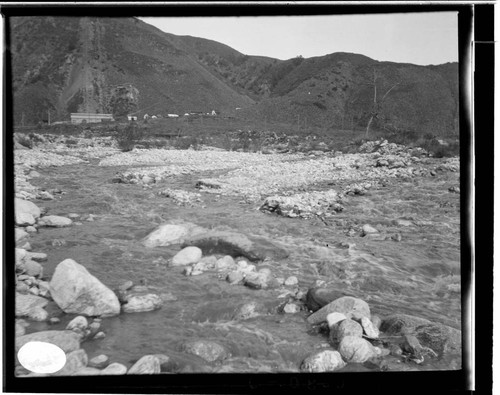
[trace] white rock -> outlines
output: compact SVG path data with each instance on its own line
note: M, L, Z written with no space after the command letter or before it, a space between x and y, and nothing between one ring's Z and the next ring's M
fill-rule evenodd
M151 248L159 246L167 246L175 244L181 244L186 238L195 234L201 233L205 230L192 223L184 223L180 224L165 224L160 226L142 240L144 246Z
M29 237L29 234L24 230L20 228L15 228L15 237L16 245L18 245L19 243L20 247L23 242L24 244L24 240Z
M343 368L346 364L342 359L341 355L338 351L328 350L323 350L309 356L302 362L301 367L301 371L306 372L316 373L325 372L329 372L337 370Z
M216 269L220 271L222 270L226 270L236 268L236 265L233 258L231 256L227 255L217 260L216 267Z
M327 315L326 320L330 328L334 325L348 318L344 315L344 314L336 312L335 312Z
M50 294L58 306L66 313L74 313L89 316L112 316L120 313L120 304L116 295L95 277L88 272L86 268L71 259L67 259L59 263L50 282Z
M175 255L172 259L172 266L182 266L186 265L195 264L199 262L202 256L202 251L199 247L190 246L183 249Z
M25 212L16 212L15 215L15 224L18 226L29 226L34 225L36 221L32 214Z
M298 280L296 276L290 276L284 281L284 285L289 286L297 285L298 284Z
M17 198L15 198L15 210L16 214L19 213L26 213L30 214L35 218L33 219L37 219L41 216L41 212L40 208L33 203L29 201Z
M65 227L70 226L74 222L70 219L65 217L53 215L48 215L50 216L45 216L39 219L38 223L40 226L55 227Z
M70 321L66 327L67 330L74 330L83 331L88 328L88 322L86 318L82 316L78 316L74 318L74 319Z
M126 374L156 374L160 373L160 361L156 356L152 355L146 355L137 361L129 370Z
M343 359L347 362L362 363L366 361L377 354L375 349L373 345L366 340L360 337L350 336L346 336L341 340L338 351L339 351Z
M361 320L361 324L366 335L371 338L378 338L379 336L379 332L378 328L374 325L368 317L362 317Z
M101 354L89 360L88 366L90 367L102 369L106 367L108 365L109 361L109 357L103 354Z
M367 224L364 224L362 228L362 234L365 236L370 234L374 234L378 233L378 230L377 230L371 226Z
M300 312L300 307L294 303L287 303L284 307L284 312L288 314L294 314Z
M134 295L129 297L126 302L122 307L123 312L128 313L144 312L153 310L158 309L163 305L163 301L158 295L152 294L148 294L144 295Z
M48 313L43 308L48 304L48 300L44 298L35 295L27 294L16 293L15 302L15 310L16 317L28 317L34 320L39 321L45 321L48 317Z
M101 372L102 375L123 375L127 373L127 369L125 365L116 362L109 365L104 369Z

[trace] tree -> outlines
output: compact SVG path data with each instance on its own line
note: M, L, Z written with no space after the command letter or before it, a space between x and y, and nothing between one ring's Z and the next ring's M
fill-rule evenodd
M122 86L117 86L112 89L108 105L110 111L113 115L115 119L125 117L129 114L137 110L138 104L139 91L131 85Z
M372 108L370 113L370 117L366 128L366 132L365 137L368 137L369 132L372 124L374 120L378 119L381 112L383 103L388 95L394 88L400 84L400 82L398 82L389 88L383 96L381 100L378 100L377 93L377 79L379 78L376 73L375 69L373 69L373 83L372 81L374 95L373 96L373 103Z

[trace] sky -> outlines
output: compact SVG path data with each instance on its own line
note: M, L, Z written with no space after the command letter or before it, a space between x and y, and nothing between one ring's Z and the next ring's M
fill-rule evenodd
M300 55L307 58L338 52L350 52L365 55L375 60L411 63L420 65L437 64L458 61L458 12L435 12L430 13L363 14L347 15L252 17L149 17L140 19L168 33L206 38L226 44L244 54L266 56L286 60Z

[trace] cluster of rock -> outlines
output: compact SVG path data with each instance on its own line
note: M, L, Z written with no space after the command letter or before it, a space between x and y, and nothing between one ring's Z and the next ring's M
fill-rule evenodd
M340 212L345 208L341 205L342 201L342 195L333 190L319 191L299 193L288 196L280 196L276 195L267 197L262 205L259 209L264 212L273 213L292 218L298 217L305 218L310 218L315 215L328 217L336 213Z
M158 193L159 195L164 196L173 200L177 204L182 206L187 205L192 206L202 202L201 195L197 193L176 189L166 188Z
M412 148L407 146L393 143L390 143L386 140L378 140L376 141L368 141L364 143L358 148L358 152L363 153L371 153L376 152L381 155L396 155L401 156L401 155L421 157L419 156L428 156L429 154L426 150L420 147L416 147Z
M15 197L25 200L54 200L56 195L59 195L63 193L60 189L55 188L48 191L32 185L29 180L40 177L40 173L34 170L33 166L25 164L17 164L14 168Z
M307 319L310 325L328 327L328 336L331 347L314 353L305 358L301 366L301 370L307 372L322 372L335 371L343 368L349 363L363 363L370 362L383 370L388 365L384 363L384 357L395 358L400 362L413 362L417 364L423 363L426 358L440 358L446 353L461 354L461 334L459 330L440 324L433 323L425 319L403 314L394 314L383 319L375 315L371 314L369 305L361 299L349 296L338 297L338 291L325 288L313 288L308 291L306 298L307 307L314 311Z
M32 249L29 243L29 234L37 232L40 227L67 227L72 225L73 221L68 217L53 215L41 215L46 211L40 209L37 205L27 200L15 198L15 234L16 246L28 250Z
M76 156L59 154L47 149L33 149L29 150L15 150L14 155L14 164L22 164L34 167L45 168L43 167L74 165L74 164L87 163L87 161Z

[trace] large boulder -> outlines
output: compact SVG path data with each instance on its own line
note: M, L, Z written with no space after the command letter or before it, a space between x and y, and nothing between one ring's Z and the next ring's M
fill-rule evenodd
M267 258L279 260L288 257L288 252L283 248L263 238L257 237L251 237L238 233L223 231L211 231L187 239L182 246L196 246L202 249L204 255L217 254L229 255L233 257L244 257L252 261L261 261Z
M23 199L15 198L15 211L16 215L21 213L30 214L34 219L38 219L40 217L41 213L41 212L40 208L33 203L29 201Z
M112 316L120 313L120 303L115 293L108 288L95 277L88 272L86 268L71 259L67 259L59 263L50 282L50 293L53 299L62 310L67 313L72 313L90 316Z
M38 225L42 226L51 227L58 227L56 228L70 226L73 222L71 219L66 217L53 215L48 215L50 216L45 216L40 219L39 218Z
M47 331L43 331L17 337L15 341L16 354L22 346L29 342L33 342L34 341L51 343L61 348L65 353L69 353L80 348L81 337L73 331L65 330L60 331L58 330L51 330Z
M381 331L389 335L398 335L413 334L415 328L422 325L431 324L429 320L415 316L403 314L394 314L387 317L382 321L380 328Z
M358 298L348 296L344 296L328 304L309 316L307 319L309 323L314 325L326 321L328 315L335 312L342 313L348 318L355 316L361 316L370 317L370 310L368 304L364 301Z
M335 288L330 288L317 287L313 288L310 288L307 293L305 302L308 308L314 312L318 310L331 302L344 296L345 296L345 292L339 289Z
M462 346L461 347L462 339L460 330L445 325L434 323L430 324L425 324L415 328L415 335L421 345L428 347L435 351L439 357L448 353L461 354Z
M47 299L37 296L30 294L26 294L16 293L15 302L15 310L16 317L28 317L36 321L45 321L48 317L48 312L44 308L49 302Z
M159 226L142 240L142 244L146 247L151 248L161 246L166 246L178 244L182 244L188 238L198 234L206 232L206 229L194 224L188 222L170 221L170 222Z
M300 367L301 371L313 373L330 372L340 369L346 365L338 351L328 350L322 350L311 355L305 358Z

